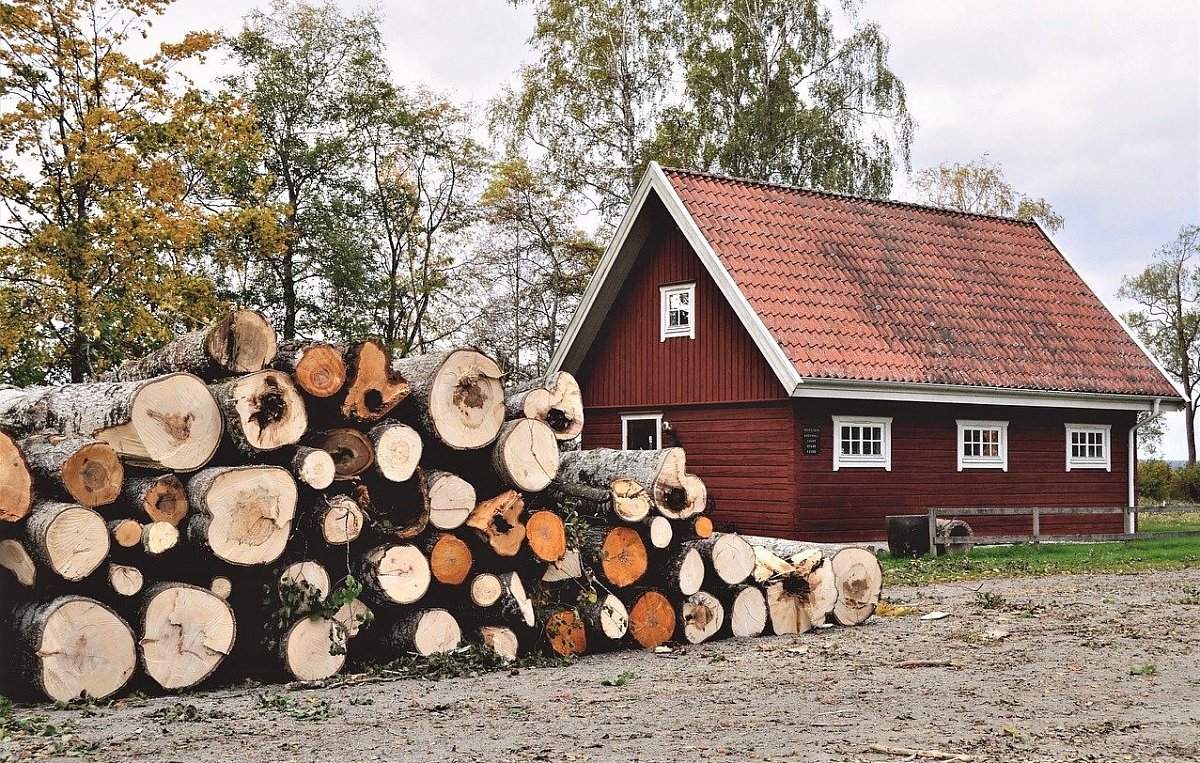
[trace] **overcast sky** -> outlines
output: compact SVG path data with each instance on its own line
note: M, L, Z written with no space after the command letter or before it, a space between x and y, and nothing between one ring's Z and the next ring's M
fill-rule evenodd
M947 161L969 161L987 151L1018 190L1048 199L1068 223L1053 239L1110 307L1125 309L1114 298L1122 275L1140 271L1156 247L1173 239L1182 223L1200 223L1200 4L1193 0L1053 0L867 0L861 15L878 21L891 44L891 64L907 86L910 110L918 123L912 158L915 169ZM499 0L395 0L379 3L393 73L402 84L424 84L482 104L495 93L528 56L526 41L533 26L529 12ZM167 33L199 28L236 29L246 4L179 0L158 29ZM1183 458L1182 419L1177 416L1166 443L1169 458ZM896 195L906 197L903 180Z

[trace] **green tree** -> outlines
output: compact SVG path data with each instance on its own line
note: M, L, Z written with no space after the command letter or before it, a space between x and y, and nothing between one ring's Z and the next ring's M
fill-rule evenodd
M1063 228L1064 220L1044 198L1033 198L1017 192L1005 179L1002 166L991 161L986 153L981 158L964 164L945 163L914 173L913 186L923 194L923 200L927 203L964 212L1017 218L1038 223L1050 233Z
M224 185L257 150L252 124L236 100L202 95L174 72L182 61L200 58L218 42L215 35L195 32L140 61L128 53L130 38L144 36L154 17L170 4L169 0L18 0L0 4L0 199L0 364L7 382L30 383L67 377L76 382L211 316L221 307L213 283L201 271L203 252L263 245L272 230L257 208L229 204Z
M1184 225L1175 240L1159 248L1149 266L1139 274L1124 278L1117 296L1137 302L1141 307L1124 315L1125 320L1162 364L1179 382L1183 389L1186 403L1185 420L1189 463L1196 463L1195 415L1200 399L1200 292L1200 225Z
M683 0L673 36L681 41L679 53L685 85L682 104L669 110L658 137L656 152L665 163L741 176L866 195L885 195L891 190L893 169L899 164L907 167L914 124L908 112L903 83L887 65L888 42L876 24L857 19L858 0L842 1L843 16L836 20L823 0ZM846 34L839 34L838 21L845 21Z

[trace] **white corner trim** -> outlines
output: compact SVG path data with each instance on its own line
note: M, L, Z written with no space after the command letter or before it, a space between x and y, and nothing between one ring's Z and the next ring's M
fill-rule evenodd
M843 468L881 468L890 472L892 468L892 417L854 416L836 416L832 417L833 427L833 471L838 471ZM882 453L878 456L858 456L842 455L841 450L842 441L841 429L845 425L882 426Z
M957 469L960 473L965 469L998 469L1008 472L1008 421L963 420L956 420L957 428L956 446L957 456ZM969 429L992 429L998 431L998 457L994 458L978 457L967 457L964 453L964 432Z
M641 412L643 413L625 414L621 415L622 427L622 450L629 450L628 443L628 422L632 420L652 420L656 421L657 427L657 435L656 442L661 448L662 442L662 422L663 416L662 412Z
M1066 472L1079 469L1102 469L1111 472L1111 459L1112 441L1110 424L1097 424L1065 423L1065 448ZM1074 458L1072 454L1071 434L1084 432L1101 433L1103 446L1103 459Z
M695 338L696 315L695 282L659 286L660 342L664 342L670 338ZM686 294L688 298L688 323L684 330L669 327L669 298L675 294Z

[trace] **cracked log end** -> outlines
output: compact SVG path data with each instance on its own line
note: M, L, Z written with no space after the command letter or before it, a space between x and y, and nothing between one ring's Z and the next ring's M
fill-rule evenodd
M33 647L33 675L27 676L33 685L52 701L65 702L84 696L98 700L106 698L122 689L133 675L137 664L134 636L128 624L111 609L98 601L78 596L63 596L44 603L30 605L18 611L17 626L24 642Z
M25 517L32 507L34 498L33 487L33 479L23 455L14 440L6 433L0 430L0 521L15 522Z
M65 580L75 582L82 580L95 571L108 555L110 549L108 527L102 517L93 510L74 504L50 502L35 505L25 527L32 554Z
M298 442L308 429L308 419L304 401L287 374L279 371L267 370L244 376L234 382L228 392L233 401L239 427L246 444L254 451L269 451ZM230 421L229 426L234 426L236 422Z
M338 674L345 664L347 634L342 624L333 619L304 617L293 625L281 639L280 650L281 661L287 674L299 681L313 681L326 679Z
M94 437L109 444L129 463L181 472L192 471L205 465L213 456L220 442L223 431L223 417L211 392L199 378L190 374L176 373L142 383L134 395L129 423L95 432Z
M519 551L526 535L526 529L520 518L524 508L524 502L520 493L510 490L494 498L486 500L478 504L466 520L465 524L478 532L497 555L507 557L515 556Z
M882 588L882 571L875 553L863 548L850 547L839 550L829 562L832 567L838 598L832 614L837 623L844 626L860 625L872 616L880 600Z
M676 615L670 601L660 592L651 590L644 593L629 611L629 629L635 641L644 648L652 649L665 643L671 639L676 627Z
M687 643L698 644L710 639L720 630L724 623L724 608L715 596L703 591L698 591L687 598L680 606L679 619L681 636Z
M399 604L411 604L420 600L428 590L432 579L432 574L428 560L418 547L410 545L393 545L378 547L369 552L365 560L368 581L386 600Z
M450 448L460 450L481 448L493 442L499 433L505 418L505 400L501 369L492 359L477 351L460 349L449 353L438 369L430 387L428 406L428 413L434 433L440 441Z
M178 583L166 583L151 588L143 605L143 634L139 644L145 673L164 689L181 689L195 686L210 677L232 649L236 628L234 613L227 602L206 589Z
M492 465L498 476L507 485L526 492L538 492L546 488L558 473L560 462L560 452L553 431L543 422L532 419L519 419L504 424L493 448Z
M244 565L268 564L280 557L289 538L297 500L297 485L288 471L277 467L250 466L246 467L219 467L199 473L188 483L189 496L198 516L192 520L188 530L218 557L233 564Z
M432 470L426 473L426 477L430 509L430 524L439 529L450 530L462 526L476 506L476 491L470 483L451 473Z
M263 315L254 310L234 310L210 330L206 344L206 352L218 366L234 374L251 373L261 370L274 359L277 351L277 336L273 328Z

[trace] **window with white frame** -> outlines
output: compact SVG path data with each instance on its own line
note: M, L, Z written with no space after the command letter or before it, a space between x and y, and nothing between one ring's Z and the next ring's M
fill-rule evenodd
M957 420L958 437L958 470L974 468L989 468L1007 470L1008 440L1007 430L1009 422Z
M656 450L660 448L662 423L662 413L643 413L641 414L630 414L622 416L622 447L626 450Z
M1077 424L1067 423L1066 428L1066 470L1081 469L1103 469L1111 471L1111 425Z
M880 467L891 471L891 418L875 417L835 417L833 419L834 441L833 469L856 467Z
M668 338L677 337L695 338L695 283L660 287L660 341L664 341Z

